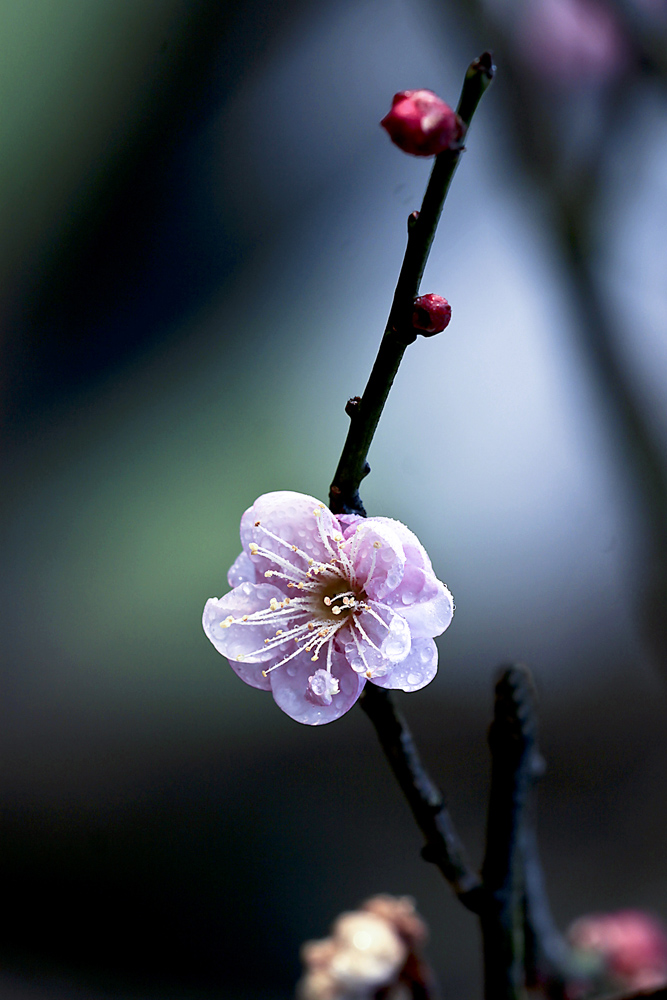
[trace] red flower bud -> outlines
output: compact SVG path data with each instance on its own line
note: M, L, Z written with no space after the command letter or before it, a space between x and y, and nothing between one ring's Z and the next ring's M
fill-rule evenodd
M426 337L442 332L449 324L451 317L451 307L445 299L435 294L428 294L414 299L413 328Z
M394 143L405 152L418 156L431 156L436 155L456 144L462 138L465 128L461 119L447 104L430 90L413 90L398 93L393 98L391 110L381 122Z

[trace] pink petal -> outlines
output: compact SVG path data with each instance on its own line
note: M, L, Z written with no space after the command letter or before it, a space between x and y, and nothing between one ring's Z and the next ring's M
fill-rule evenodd
M267 570L280 568L265 556L249 554L251 542L287 560L297 574L308 570L308 557L318 562L328 562L339 545L332 538L341 534L337 519L320 501L307 495L289 491L277 491L260 496L242 517L240 534L243 547L255 566L259 579ZM275 585L283 591L287 591L287 582L274 577ZM291 549L295 545L306 557ZM328 547L322 538L322 533L328 541Z
M245 582L221 598L210 598L205 605L203 617L204 631L217 650L228 658L233 669L244 681L254 687L270 690L269 680L261 675L268 662L285 654L280 647L268 651L264 648L265 640L274 637L277 623L233 623L225 627L221 624L230 616L237 618L268 608L271 598L281 599L283 595L278 589L269 584L253 584ZM240 656L249 658L239 661Z
M322 666L327 662L324 652L316 663L312 661L311 654L305 651L282 666L278 667L269 674L274 699L280 708L289 716L299 722L308 725L321 725L335 720L347 712L357 700L365 684L365 679L354 672L341 653L334 650L332 658L332 673L339 683L339 693L333 695L330 706L323 704L310 692L309 679L318 666Z
M387 689L398 689L408 692L418 691L432 681L437 672L438 656L437 648L433 639L425 638L413 639L411 650L405 659L398 663L393 665L385 675L372 678L372 683Z
M388 600L409 624L413 639L438 636L447 629L452 620L454 611L454 604L452 595L442 582L436 579L433 596L425 600L418 600L411 604L401 605Z
M341 545L341 549L346 552L352 564L358 585L363 588L370 600L381 600L399 585L403 576L406 558L401 541L393 527L397 523L385 518L367 518L355 528L354 533Z
M256 583L257 579L256 568L246 551L242 551L236 559L230 568L227 575L228 582L230 587L234 588L245 582Z
M347 515L343 514L338 514L336 517L341 527L341 531L345 539L349 538L354 532L356 526L365 520L361 515L355 514L351 514Z
M392 668L392 664L403 660L409 653L411 646L410 629L405 619L386 606L375 602L369 602L369 610L363 611L357 618L360 628L351 627L342 630L338 644L355 672L364 674L368 669L374 677L383 674ZM378 622L378 616L385 624Z

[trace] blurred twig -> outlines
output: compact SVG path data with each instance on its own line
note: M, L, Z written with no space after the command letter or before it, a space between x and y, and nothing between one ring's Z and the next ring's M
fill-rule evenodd
M524 993L523 877L519 847L528 795L530 788L536 737L536 724L532 680L526 668L517 665L504 668L496 684L494 719L489 731L492 766L487 825L486 851L482 871L486 903L481 915L484 948L485 1000L515 1000Z
M643 543L638 547L641 580L635 590L642 631L654 659L667 671L667 616L663 613L667 600L667 458L645 413L645 403L616 344L613 306L595 265L603 237L600 225L600 202L606 186L609 151L627 148L634 159L637 153L629 138L635 131L646 69L655 77L667 78L667 63L664 46L665 30L656 23L651 31L648 13L625 0L609 0L609 5L622 20L627 43L634 46L634 60L614 78L598 86L596 124L574 148L567 129L581 93L572 89L570 115L556 115L547 79L539 81L523 62L509 28L497 15L499 9L478 0L468 0L458 5L478 30L481 24L485 37L492 37L499 51L505 85L498 90L506 105L506 121L513 151L543 198L552 238L562 265L564 279L577 313L576 330L592 375L601 392L614 432L614 439L622 455L622 466L635 495L637 509L636 530Z

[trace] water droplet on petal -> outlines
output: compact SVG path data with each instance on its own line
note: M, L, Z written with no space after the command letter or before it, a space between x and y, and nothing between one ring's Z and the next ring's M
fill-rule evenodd
M414 673L410 673L407 678L407 683L412 686L419 684L422 678L421 674Z

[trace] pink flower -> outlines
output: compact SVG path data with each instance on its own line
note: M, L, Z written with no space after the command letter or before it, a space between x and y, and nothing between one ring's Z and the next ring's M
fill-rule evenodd
M410 971L416 971L416 962L427 935L426 925L416 911L413 901L405 896L400 898L384 895L369 899L356 911L341 914L332 926L330 938L304 943L301 953L306 972L297 986L298 1000L370 1000L380 994L386 998L412 996Z
M430 682L437 671L437 648L432 638L442 633L451 622L454 608L450 592L435 576L428 556L413 532L398 521L382 517L336 516L315 498L292 492L276 492L262 495L241 519L242 551L227 574L231 593L207 600L203 617L204 631L219 652L226 656L237 675L251 686L271 691L278 706L295 720L312 726L330 722L347 712L358 699L367 680L383 687L415 692Z
M653 989L667 984L667 932L661 922L655 917L642 911L629 909L611 913L591 914L580 918L573 923L568 932L568 937L572 945L577 951L600 956L604 961L608 972L620 988L633 991Z
M451 319L451 307L445 299L435 294L428 294L418 297L414 300L413 327L423 335L430 336L442 332L448 325Z
M397 93L393 98L391 110L380 123L385 128L393 142L402 150L415 156L431 156L436 155L458 143L463 136L464 124L452 108L431 91L422 89Z
M580 84L605 84L622 74L627 66L630 54L630 47L617 18L613 6L596 0L531 0L519 28L517 39L519 53L535 74L548 82L569 86Z

